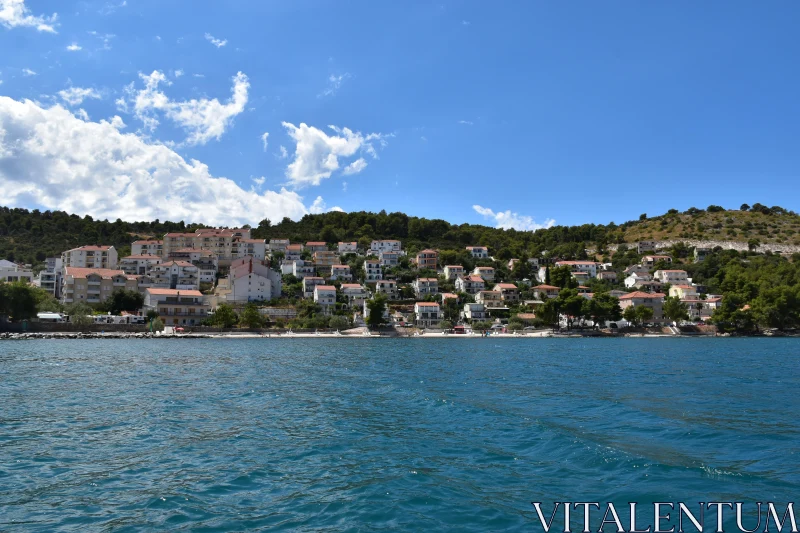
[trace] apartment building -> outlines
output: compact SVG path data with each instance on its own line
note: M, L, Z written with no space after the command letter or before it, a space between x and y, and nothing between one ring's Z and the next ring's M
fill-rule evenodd
M22 281L22 282L31 283L33 282L33 272L25 266L21 265L5 260L0 260L0 281L5 281L10 283Z
M449 280L454 280L461 276L465 275L465 270L463 266L459 265L448 265L444 267L444 276Z
M106 246L88 245L63 252L61 258L63 267L92 268L113 270L117 268L118 262L118 254L114 246Z
M331 269L330 278L331 281L352 281L353 278L350 266L348 265L333 265L329 268Z
M362 285L355 283L343 283L340 288L342 295L346 297L350 306L352 307L357 306L361 306L363 302L369 295L366 289Z
M415 315L415 322L418 327L437 327L441 321L441 317L440 304L433 302L416 302L414 307Z
M419 252L416 256L416 264L419 269L429 269L436 270L438 261L438 252L430 249L426 249Z
M119 261L118 268L127 274L132 275L144 275L148 273L151 267L162 263L162 257L159 255L141 254L143 255L133 255L121 258Z
M649 240L647 241L641 241L637 242L637 253L641 255L649 252L654 252L656 248L656 241Z
M307 250L311 253L327 251L327 243L319 241L312 241L306 243L305 248Z
M170 326L191 326L198 325L209 315L210 307L204 301L203 295L199 291L193 290L183 290L163 288L147 288L144 292L144 308L145 312L152 310L156 311L165 325Z
M315 276L308 276L303 278L302 285L303 283L303 293L305 298L312 298L314 295L315 286L319 285L325 285L325 281L324 278Z
M417 278L412 284L417 297L424 297L430 295L434 295L438 293L438 278Z
M228 302L241 303L255 301L267 301L280 297L282 288L282 281L280 273L270 269L268 261L250 257L235 260L231 265L228 280L229 291L223 295Z
M386 266L390 267L399 265L400 257L404 255L404 252L392 251L385 251L379 253L379 261L382 266Z
M238 255L240 241L250 239L251 235L250 229L245 228L237 229L225 229L209 228L207 229L199 229L192 233L169 233L164 236L163 243L163 254L166 258L172 251L185 248L192 248L210 251L217 257L220 265L227 266Z
M597 274L598 263L593 261L558 261L554 263L556 267L560 267L565 266L569 267L571 272L583 272L589 275L587 277L595 278Z
M258 260L265 260L267 255L267 245L264 239L258 239L243 238L233 242L233 257L238 258L243 258L252 257Z
M519 290L514 284L508 283L498 283L494 286L493 290L500 293L502 301L507 304L517 302L520 300Z
M303 244L290 244L285 247L284 254L285 260L289 261L296 260L300 259L303 251Z
M39 272L38 279L39 287L46 291L57 299L60 298L62 284L63 282L62 276L63 272L61 257L46 258L45 265L45 269ZM3 261L0 261L0 272L2 269ZM0 278L2 277L2 273L0 273Z
M163 263L152 265L147 275L153 280L152 286L158 288L164 288L180 290L199 290L199 269L192 264L184 261L169 261Z
M295 277L299 279L303 279L308 276L312 276L316 275L316 267L313 263L304 261L298 259L291 262L291 272Z
M629 307L633 307L642 306L651 308L653 311L653 321L658 322L663 320L663 306L664 294L658 293L649 293L638 291L622 295L619 299L620 308L624 311Z
M646 267L651 268L657 263L662 261L666 263L671 264L673 259L667 255L647 255L642 258L641 264Z
M469 276L462 276L456 279L455 286L457 291L473 295L485 289L485 283L482 277L475 275L471 275Z
M98 304L106 300L116 289L139 290L138 277L126 274L122 270L110 269L102 269L75 267L64 267L63 287L61 295L61 302L66 304L76 302L80 302L92 304Z
M662 283L668 283L672 285L689 285L690 283L687 272L683 270L656 270L653 275L654 280L660 281Z
M559 292L561 288L554 286L545 284L541 284L533 288L534 297L541 300L544 300L544 298L554 298L558 297Z
M370 245L370 254L378 255L382 252L386 252L393 251L397 252L401 251L401 242L398 240L373 240Z
M341 255L350 254L354 254L358 252L358 242L339 242L337 248L339 254Z
M270 239L268 246L270 253L279 252L285 252L286 248L290 245L289 239Z
M471 255L474 259L485 259L489 258L488 248L484 246L469 246L465 248Z
M383 279L382 268L379 260L368 259L364 261L365 281L369 282L381 280Z
M131 256L146 255L154 255L163 256L163 240L136 240L131 245Z
M397 282L394 280L380 280L376 282L375 293L385 295L389 299L395 299L398 297L398 293Z
M313 252L313 258L314 262L318 268L323 267L329 268L340 263L340 257L338 253L339 252L323 250L325 251L317 251Z
M336 300L336 288L331 285L316 285L314 288L314 302L321 307L324 314L329 315L335 310Z
M490 317L489 316L485 308L484 304L480 303L469 303L465 304L462 312L462 316L469 321L483 321Z
M482 304L488 308L502 308L503 306L502 294L498 291L490 290L479 291L475 296L475 302Z
M216 255L210 251L206 250L190 248L185 248L171 251L166 260L182 261L190 263L198 268L200 282L205 283L215 283L219 265L219 261Z
M474 268L472 275L481 277L485 281L493 281L495 277L495 270L493 267L479 266Z

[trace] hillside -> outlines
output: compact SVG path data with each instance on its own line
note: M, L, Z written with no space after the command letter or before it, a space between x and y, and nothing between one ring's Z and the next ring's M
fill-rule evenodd
M756 205L746 210L726 210L713 206L705 210L691 209L682 213L672 209L666 214L621 224L568 226L558 226L533 232L506 230L471 224L452 224L442 220L411 217L402 213L335 212L305 216L299 221L284 219L277 223L265 219L252 229L254 238L287 238L296 243L322 239L328 242L357 241L368 244L369 240L391 238L403 240L405 250L412 252L428 247L454 251L452 259L468 245L487 245L497 259L538 255L544 252L565 259L585 258L585 247L630 243L642 240L721 240L747 242L755 238L762 244L774 243L800 245L800 215L782 208ZM161 238L165 233L191 231L201 226L169 221L135 222L96 220L67 213L0 207L0 258L35 265L70 248L86 244L115 245L122 256L129 253L131 241L142 238Z

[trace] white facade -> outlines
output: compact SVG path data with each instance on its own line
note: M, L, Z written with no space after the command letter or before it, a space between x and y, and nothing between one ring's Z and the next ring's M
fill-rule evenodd
M357 242L338 242L338 253L341 255L355 253L357 253Z
M324 314L330 314L335 309L336 299L336 289L334 286L322 285L316 285L314 288L314 302L322 307Z
M628 288L634 287L638 283L652 281L653 277L648 273L641 273L635 272L625 278L624 283L625 287Z
M687 272L683 270L658 270L654 272L654 279L664 283L668 283L672 285L689 285L691 281L688 277Z
M350 267L349 265L331 265L331 271L330 280L347 281L351 281L353 278Z
M365 280L368 282L373 281L377 281L383 279L382 268L378 260L367 260L364 262Z
M181 261L170 261L170 262L153 265L148 272L149 277L153 280L153 287L160 288L166 288L180 290L199 290L199 269L190 263Z
M316 266L312 263L306 263L305 261L297 259L292 262L292 274L299 279L303 279L307 276L311 276L315 275L316 271Z
M135 275L143 275L148 274L152 266L157 265L162 263L162 257L155 255L144 254L142 255L133 255L125 257L119 260L119 269L123 270L126 274Z
M438 280L435 278L418 278L412 283L415 293L417 297L423 297L429 295L434 295L438 293Z
M428 302L416 302L414 309L415 311L416 325L420 327L428 327L437 326L441 320L440 307L438 303Z
M265 260L267 253L267 245L264 239L241 239L233 243L233 257L238 258L252 257L258 260Z
M376 255L386 251L401 251L401 242L397 240L375 240L371 242L370 248L370 252Z
M464 305L462 316L468 320L485 320L488 316L485 307L482 303L468 303Z
M269 252L285 252L286 248L290 245L290 241L287 239L270 239L268 246Z
M488 247L478 246L471 246L466 248L466 250L471 253L472 257L478 259L484 259L489 257L488 251Z
M464 292L468 294L476 294L485 289L485 281L479 276L470 275L457 278L455 284L456 290L460 292Z
M444 274L446 278L450 280L454 280L461 276L465 274L465 270L463 266L459 265L448 265L444 267Z
M303 279L303 293L305 298L312 298L314 295L314 290L317 285L325 285L325 280L321 277L312 276L308 276Z
M386 295L390 299L396 299L398 295L397 282L394 280L381 280L376 283L375 292L377 294L381 294Z
M485 281L493 281L495 276L495 271L493 267L482 267L478 266L473 270L472 275L481 277Z
M587 273L589 277L593 278L596 277L598 263L591 261L559 261L555 263L555 267L568 266L572 272L583 272Z
M163 252L163 240L140 240L132 242L131 246L131 256L146 255L156 255L161 256Z
M379 261L382 266L395 266L399 264L399 259L404 254L403 252L389 251L379 253Z
M229 302L267 301L280 297L282 287L281 274L271 269L265 261L250 257L240 260L232 267L228 277L230 292L225 295L225 299Z
M0 263L0 281L15 282L21 281L31 284L33 281L33 274L31 270L26 268L23 266L3 259Z
M63 267L92 268L116 269L118 262L118 255L116 249L112 246L83 246L62 253L62 261Z

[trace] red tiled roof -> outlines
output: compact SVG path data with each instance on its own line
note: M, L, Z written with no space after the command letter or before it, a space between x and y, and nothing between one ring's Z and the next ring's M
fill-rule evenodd
M444 267L446 268L453 269L464 269L464 267L460 265L448 265Z
M343 284L342 283L341 288L360 288L358 289L364 288L359 284Z
M464 278L467 281L484 283L484 279L479 276L472 275Z
M428 249L426 249L419 252L418 255L421 254L436 254L439 253L434 250Z
M510 283L499 283L495 285L495 289L499 288L502 289L516 289L518 288L514 285Z
M142 259L144 260L155 259L160 261L162 259L160 256L152 254L142 254L140 255L132 255L121 258L120 261L122 261L128 259Z
M418 278L417 282L418 281L427 282L438 282L438 279L436 278Z
M327 244L326 242L316 241L310 241L306 243L306 246L327 246Z
M105 245L101 246L95 245L85 245L68 251L71 252L76 250L89 251L106 251L110 250L113 246Z
M189 237L193 238L198 235L194 233L168 233L164 236L167 237Z
M664 272L673 273L677 273L681 272L686 273L686 271L684 270L669 270L663 269L665 270L658 270L655 272Z
M316 285L315 288L315 290L323 290L334 291L336 290L335 286L327 285Z
M110 278L113 276L126 276L125 272L121 270L97 268L69 267L66 267L66 276L71 276L74 278L82 279L91 274L96 274L104 278Z
M620 300L625 300L637 298L644 299L663 299L665 295L661 293L649 293L638 291L636 291L619 297Z
M201 292L196 290L183 290L177 289L155 288L148 288L145 290L152 294L157 295L192 296L201 297L203 296Z
M558 261L554 264L559 265L597 265L598 263L594 261Z
M439 304L434 302L416 302L416 305L422 307L439 307Z
M138 240L131 243L134 244L142 245L145 244L163 244L163 240Z
M534 286L535 289L550 290L560 290L559 287L552 286L550 285L543 284L535 287Z

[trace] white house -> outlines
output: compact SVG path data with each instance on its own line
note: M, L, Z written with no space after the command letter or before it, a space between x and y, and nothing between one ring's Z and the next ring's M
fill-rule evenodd
M307 276L311 276L315 275L316 271L316 267L313 263L298 259L292 262L292 273L296 278L301 279L305 278Z
M197 290L183 290L160 288L146 288L144 296L144 311L155 310L165 325L171 326L198 325L208 316L209 307L204 301L204 296Z
M638 282L652 281L653 277L649 273L637 272L632 272L629 276L625 278L624 283L625 287L628 288L634 287Z
M114 246L103 246L89 245L69 250L62 253L62 261L63 267L93 268L112 269L116 269L118 262L118 254Z
M461 276L465 275L465 270L463 266L459 265L448 265L444 267L444 273L445 277L449 280L454 280Z
M398 240L372 240L370 247L370 252L376 255L380 254L381 252L392 251L398 252L402 249L401 246L401 242Z
M368 298L369 295L367 291L362 285L355 283L346 283L341 285L340 289L343 296L347 297L350 307L362 305L363 301Z
M672 285L689 285L690 281L686 271L682 270L658 270L654 272L654 279L664 283L668 283Z
M394 280L380 280L376 282L375 293L384 295L390 299L396 299L398 295L397 282Z
M338 242L338 252L340 255L349 254L353 254L357 253L358 242Z
M336 287L329 285L316 285L314 288L314 302L321 306L324 314L331 314L334 309L335 311L336 297Z
M441 319L440 307L438 303L432 302L416 302L414 308L415 312L416 324L419 327L435 327L440 323Z
M303 251L303 244L289 244L283 251L285 260L290 261L299 260Z
M500 293L502 300L506 303L519 301L520 297L519 295L519 291L516 285L509 283L498 283L494 286L493 290Z
M136 240L131 245L131 256L146 255L156 255L161 256L163 249L163 240Z
M572 272L583 272L587 273L589 277L593 278L596 277L598 263L593 261L557 261L554 266L558 267L565 266L569 267Z
M465 304L462 312L462 316L467 320L474 321L482 321L488 318L488 314L485 309L485 306L481 303L468 303Z
M28 283L32 283L33 279L33 273L30 269L7 260L0 260L0 281L15 282L22 281Z
M434 295L438 293L438 280L435 278L418 278L412 283L415 293L417 297L423 297L429 295Z
M485 286L485 282L480 276L474 275L463 276L456 279L455 286L457 291L475 295L480 291L484 290Z
M493 281L495 276L495 269L492 267L478 266L473 270L472 275L481 277L485 281Z
M153 279L153 287L174 289L181 290L199 290L199 269L190 263L183 261L170 261L150 266L148 273L149 277Z
M484 259L489 257L488 248L483 246L469 246L465 248L469 252L473 258L480 259Z
M332 281L336 280L343 281L351 281L353 278L351 271L350 265L331 265L331 271L330 280Z
M305 276L302 281L303 287L303 293L305 298L312 298L314 294L315 287L318 285L324 285L325 283L324 278L315 276Z
M270 239L268 247L271 253L276 252L285 252L290 243L289 239Z
M126 274L137 275L145 275L150 271L151 267L162 263L162 258L158 255L141 254L143 255L133 255L125 257L119 260L119 269L123 270Z
M226 296L226 301L233 302L268 301L280 297L282 288L281 274L271 269L266 261L250 257L237 260L232 264L228 278L230 291Z
M395 266L399 264L400 257L405 254L404 252L394 251L385 251L379 253L379 261L381 266Z
M377 281L383 279L382 272L382 268L379 260L369 259L364 261L365 280L368 282L373 281Z
M233 257L238 258L252 257L258 260L264 260L267 255L267 245L264 239L249 239L242 238L232 243L233 251Z

